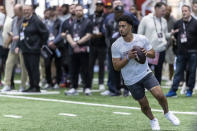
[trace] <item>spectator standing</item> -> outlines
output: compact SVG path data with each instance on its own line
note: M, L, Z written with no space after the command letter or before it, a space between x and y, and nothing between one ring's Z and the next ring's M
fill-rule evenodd
M98 83L99 87L99 90L103 90L105 89L104 84L104 76L105 70L104 70L106 54L106 46L104 34L102 31L103 24L104 18L104 6L103 2L99 0L96 4L96 8L94 14L89 17L90 19L93 23L93 31L90 47L90 56L89 60L90 65L89 66L90 70L89 71L90 79L89 81L91 86L92 84L93 77L94 71L94 66L97 59L98 59L99 71L98 77L99 79Z
M168 33L167 21L163 18L166 12L166 4L162 2L157 2L154 8L155 10L155 12L143 17L139 25L138 32L138 34L140 34L144 35L149 39L152 46L156 53L154 60L150 61L149 62L150 65L152 70L154 70L155 75L160 84L161 83L162 73L163 64L165 59L165 53L167 45L167 40L165 39L170 37L170 33ZM155 62L152 62L153 61Z
M5 14L0 11L0 86L2 86L2 80L1 82L2 78L2 72L3 68L2 70L3 66L3 51L4 53L3 48L3 35L2 37L3 28L5 21Z
M8 55L9 47L8 47L11 41L9 37L8 32L12 32L11 31L12 18L7 15L6 11L5 6L0 6L0 8L1 12L5 14L6 18L5 16L5 21L4 23L2 35L3 37L3 50L2 55L3 53L2 62L2 74L5 70L6 66L6 62ZM14 72L12 73L13 75L12 74L11 84L11 88L14 88Z
M68 19L63 22L61 32L62 32L61 35L64 40L64 44L65 42L63 49L64 47L64 52L62 53L63 59L63 74L64 72L63 79L64 80L63 83L59 86L64 87L69 87L71 83L71 73L72 67L71 63L72 49L70 45L67 40L66 36L69 31L70 26L72 26L72 24L75 20L75 6L76 6L75 4L71 4L69 7L70 17Z
M62 16L61 14L59 17L59 19L63 22L69 18L70 16L69 9L69 5L67 4L63 4L61 7Z
M131 13L135 16L136 16L136 17L140 22L142 18L141 12L136 9L138 8L134 5L131 5L129 10L130 10Z
M165 59L169 66L169 80L167 84L167 85L171 85L172 83L172 79L174 72L174 63L175 55L173 51L173 45L175 45L175 42L173 38L171 38L167 40L167 46ZM171 6L167 6L166 8L166 12L165 19L167 20L168 32L171 32L176 21L172 15L171 14L171 8L172 10Z
M19 91L24 91L24 90L26 86L27 76L27 72L24 63L23 56L21 51L19 51L19 54L16 54L15 51L16 46L19 39L19 29L22 23L23 19L23 10L22 5L18 4L16 4L14 8L15 17L13 19L12 23L10 27L11 27L11 31L9 32L7 32L11 38L11 43L9 52L8 57L6 61L5 74L5 85L2 91L10 91L11 89L11 81L15 65L18 63L18 59L20 61L21 69L21 86L19 87Z
M79 72L82 75L84 84L84 92L86 95L90 95L91 93L89 82L89 67L87 63L89 63L89 41L91 37L92 28L92 24L90 20L89 19L84 17L82 5L76 5L75 11L76 17L76 18L70 27L67 35L67 39L72 48L71 65L72 65L71 78L71 89L66 92L65 93L65 94L70 95L76 95L78 94L77 90L78 86L78 82Z
M113 13L112 3L110 2L108 2L104 4L104 16L106 19L107 15L109 15L111 13Z
M45 87L47 83L46 78L46 74L45 69L46 71L45 66L44 56L42 54L40 58L40 63L39 67L40 69L40 81L39 86L41 87ZM50 10L48 7L45 11L44 9L44 16L43 20L42 20L45 25L48 24L49 19L50 15Z
M11 28L10 27L10 26L12 22L12 18L8 16L6 11L5 6L0 6L0 12L1 12L5 15L5 19L4 22L2 35L3 39L3 50L2 55L3 53L2 60L2 72L4 72L6 60L7 58L9 49L4 46L5 44L4 45L4 41L7 37L9 35L5 33L8 31L9 32Z
M24 5L23 10L24 14L24 18L19 33L19 39L18 46L15 50L16 53L18 53L19 49L19 47L22 51L23 56L25 65L29 76L30 86L29 88L24 91L25 92L40 92L40 85L39 87L40 76L39 69L40 53L42 45L46 43L48 39L48 35L49 35L48 31L46 27L43 23L37 16L37 15L33 13L33 9L32 5Z
M181 80L181 78L183 74L186 69L186 66L188 66L188 76L187 85L189 88L186 93L187 98L192 96L193 89L195 85L196 76L197 58L197 47L196 43L197 39L197 20L194 19L191 14L191 7L187 5L183 5L182 8L182 18L175 23L174 28L177 32L175 35L175 37L177 40L177 53L176 68L172 86L168 93L165 95L168 97L172 97L177 96L176 92L178 89L179 84Z
M192 4L192 13L193 19L194 17L197 21L197 1L194 0Z
M59 48L62 46L63 42L61 38L59 40L60 35L61 23L61 21L57 16L55 7L52 7L50 10L50 16L47 24L46 25L49 31L48 46L52 54L47 56L49 57L45 58L45 63L46 75L47 83L45 89L52 89L50 88L58 89L59 87L60 82L62 77L62 52L63 52L62 48ZM55 59L56 74L55 83L52 82L51 73L51 68L52 60Z

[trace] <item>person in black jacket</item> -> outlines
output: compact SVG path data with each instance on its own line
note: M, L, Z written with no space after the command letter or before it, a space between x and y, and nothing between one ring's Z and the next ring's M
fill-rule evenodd
M64 82L59 85L62 87L70 87L71 81L71 74L72 66L71 61L72 51L72 47L71 49L70 45L67 40L66 36L69 30L70 26L72 26L73 21L74 23L75 17L75 6L76 6L75 4L71 4L69 7L69 9L70 17L66 20L63 22L61 31L61 35L64 40L64 44L65 42L63 49L64 47L64 51L62 55L63 55L63 65L62 63L64 74L63 76Z
M61 24L61 20L57 17L56 11L56 7L52 7L51 9L50 7L50 17L47 23L45 23L48 29L50 34L49 33L48 45L50 52L51 50L51 55L47 55L49 56L43 60L45 60L45 64L46 74L47 83L45 87L45 89L51 89L53 86L53 88L58 90L62 75L62 52L65 51L61 48L63 45L63 40L60 35ZM55 83L52 82L51 73L51 66L53 58L55 59L56 75Z
M175 23L174 28L176 31L175 37L177 40L177 53L176 68L172 86L170 90L166 95L168 97L173 97L177 95L176 92L178 89L181 78L183 73L187 66L189 67L188 70L188 79L187 84L189 88L186 93L187 98L192 96L193 89L195 85L196 76L197 58L197 43L196 45L197 37L197 20L194 19L191 15L191 7L187 5L183 5L182 8L182 19L179 20Z
M90 70L89 71L90 79L89 81L91 86L92 84L92 83L94 72L94 66L97 59L98 59L99 71L99 83L98 81L99 86L99 90L103 90L105 89L104 84L104 70L106 54L106 49L107 51L105 40L104 33L102 30L104 19L104 5L102 1L98 0L96 4L96 8L94 14L89 16L90 19L93 23L93 31L90 47L89 66Z
M81 5L76 5L75 11L76 15L76 18L70 27L68 32L67 35L67 39L70 45L71 51L71 62L72 66L71 75L71 89L64 93L67 95L76 95L78 94L77 90L78 86L78 79L79 73L81 73L84 84L84 92L86 95L90 95L91 94L90 87L88 80L89 76L89 69L88 65L89 61L89 41L91 37L92 25L91 21L83 16L83 6Z
M39 82L40 80L39 66L40 54L41 49L42 45L46 43L48 39L49 34L47 28L37 16L37 15L33 13L33 9L31 5L25 5L23 9L24 13L24 18L23 22L19 31L19 41L17 45L18 46L15 50L16 53L18 53L19 49L19 47L22 51L24 59L24 61L29 77L30 83L30 87L26 90L23 92L40 92Z

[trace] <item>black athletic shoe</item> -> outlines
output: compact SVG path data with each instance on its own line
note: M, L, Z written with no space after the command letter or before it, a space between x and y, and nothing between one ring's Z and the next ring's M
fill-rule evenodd
M24 92L40 92L40 89L33 88L29 88L23 91Z

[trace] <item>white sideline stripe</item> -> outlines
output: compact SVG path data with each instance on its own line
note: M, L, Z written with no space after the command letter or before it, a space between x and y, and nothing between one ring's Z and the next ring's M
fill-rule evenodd
M78 115L72 114L64 113L60 113L57 115L67 116L76 117Z
M131 113L121 112L112 112L115 114L127 115L131 115Z
M13 95L49 95L53 94L51 95L56 94L60 94L60 91L51 91L41 90L41 92L20 92L16 90L12 90L10 91L0 92L0 94Z
M14 118L18 119L22 118L22 116L12 115L4 115L4 117Z
M82 102L70 101L62 100L54 99L38 98L31 97L21 96L4 95L0 95L0 97L14 98L23 99L31 100L42 101L53 102L66 103L71 104L86 105L91 106L106 107L112 108L125 109L138 110L142 110L138 107L134 107L122 106L113 105L103 104L90 103ZM170 111L176 114L182 114L193 115L197 115L197 112L186 112L174 111ZM163 110L153 109L151 109L152 111L157 112L163 112Z

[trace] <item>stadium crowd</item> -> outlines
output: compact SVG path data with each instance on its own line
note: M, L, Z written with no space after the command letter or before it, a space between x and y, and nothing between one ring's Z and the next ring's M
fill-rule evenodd
M155 51L155 58L151 59L147 58L148 62L158 81L161 85L163 65L166 62L169 66L169 80L171 88L166 95L168 97L177 96L176 92L181 83L186 83L186 89L182 87L182 93L189 97L192 95L195 85L196 78L197 56L197 5L197 1L194 0L191 7L186 4L182 6L182 19L176 20L171 14L171 7L161 2L154 8L154 12L147 14L144 17L141 12L137 10L136 6L132 5L129 11L124 11L124 5L121 0L115 0L111 3L104 3L100 0L97 0L94 14L88 15L84 15L84 6L76 4L48 7L44 12L44 18L40 18L35 12L35 8L31 5L25 5L15 4L14 11L15 16L11 18L7 15L4 6L0 6L0 84L2 92L9 91L15 89L14 78L15 74L15 70L20 62L21 74L21 83L19 89L22 92L40 92L40 89L57 89L66 86L65 95L78 95L78 90L79 84L82 84L84 94L91 95L91 90L93 86L94 70L96 64L99 68L98 75L98 87L101 92L101 95L118 96L122 94L125 96L129 96L129 91L125 85L120 72L114 69L112 62L111 46L116 39L120 37L118 26L118 19L123 15L128 15L133 21L132 32L144 35L149 39L150 43ZM106 70L108 76L107 87L105 87L104 79ZM4 72L4 83L2 83L2 76ZM120 89L124 89L123 93Z

